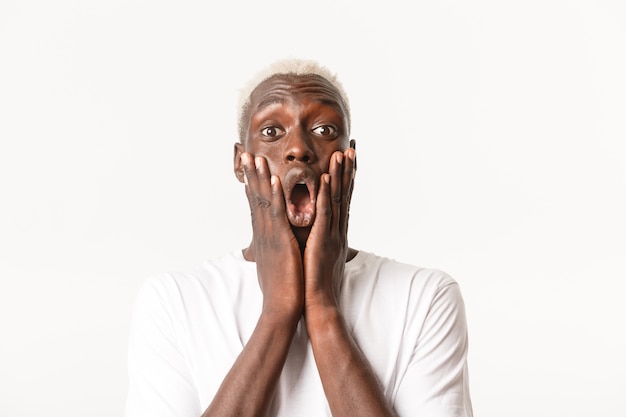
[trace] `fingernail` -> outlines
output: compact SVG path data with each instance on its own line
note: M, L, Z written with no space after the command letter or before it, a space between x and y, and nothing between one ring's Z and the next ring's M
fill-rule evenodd
M343 158L343 154L342 153L338 153L336 156L336 161L339 163L341 163Z
M241 161L245 164L249 164L250 162L250 158L249 154L245 153L242 153L241 156Z
M262 162L261 157L255 157L255 164L256 168L259 168L260 167Z
M244 183L247 187L248 183L247 174L244 172L243 176L244 180Z
M275 185L276 181L276 177L275 175L271 175L270 181L271 185Z

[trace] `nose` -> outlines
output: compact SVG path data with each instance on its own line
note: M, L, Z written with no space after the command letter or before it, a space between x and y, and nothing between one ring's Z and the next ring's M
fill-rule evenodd
M284 160L287 162L298 162L311 163L315 161L315 154L312 145L311 140L305 132L299 129L298 130L290 133L287 138L284 153Z

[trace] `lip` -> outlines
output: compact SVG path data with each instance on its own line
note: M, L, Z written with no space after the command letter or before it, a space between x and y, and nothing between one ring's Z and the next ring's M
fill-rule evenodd
M313 170L307 167L293 167L283 177L283 185L286 204L287 215L291 224L296 227L307 227L312 225L316 214L316 200L319 178ZM295 187L302 184L307 186L309 197L308 203L298 206L292 201L292 197Z

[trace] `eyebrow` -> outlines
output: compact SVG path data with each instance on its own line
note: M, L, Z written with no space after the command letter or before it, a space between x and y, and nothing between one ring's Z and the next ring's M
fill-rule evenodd
M255 108L255 111L259 111L265 108L275 104L284 104L287 100L283 97L271 96L261 101ZM312 100L324 105L331 107L336 111L341 114L345 114L345 111L340 103L333 99L326 98L322 97L317 97Z
M270 97L260 102L256 107L256 111L260 110L271 105L276 104L282 104L286 101L285 100L284 98L276 97Z
M315 101L333 108L340 113L345 113L345 112L340 103L339 104L336 100L324 98L317 98L313 100Z

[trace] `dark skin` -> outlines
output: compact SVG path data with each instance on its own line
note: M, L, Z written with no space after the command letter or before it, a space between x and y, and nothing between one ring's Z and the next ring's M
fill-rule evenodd
M349 332L338 304L339 284L343 278L345 263L358 253L347 245L348 214L356 167L354 141L350 141L346 112L338 93L328 81L318 76L275 76L260 84L251 95L247 133L242 143L235 144L234 169L237 178L245 184L252 217L253 235L251 243L243 252L246 260L256 262L258 278L263 295L263 308L254 332L223 382L203 416L266 416L298 322L304 316L319 375L333 416L394 416L373 371Z

